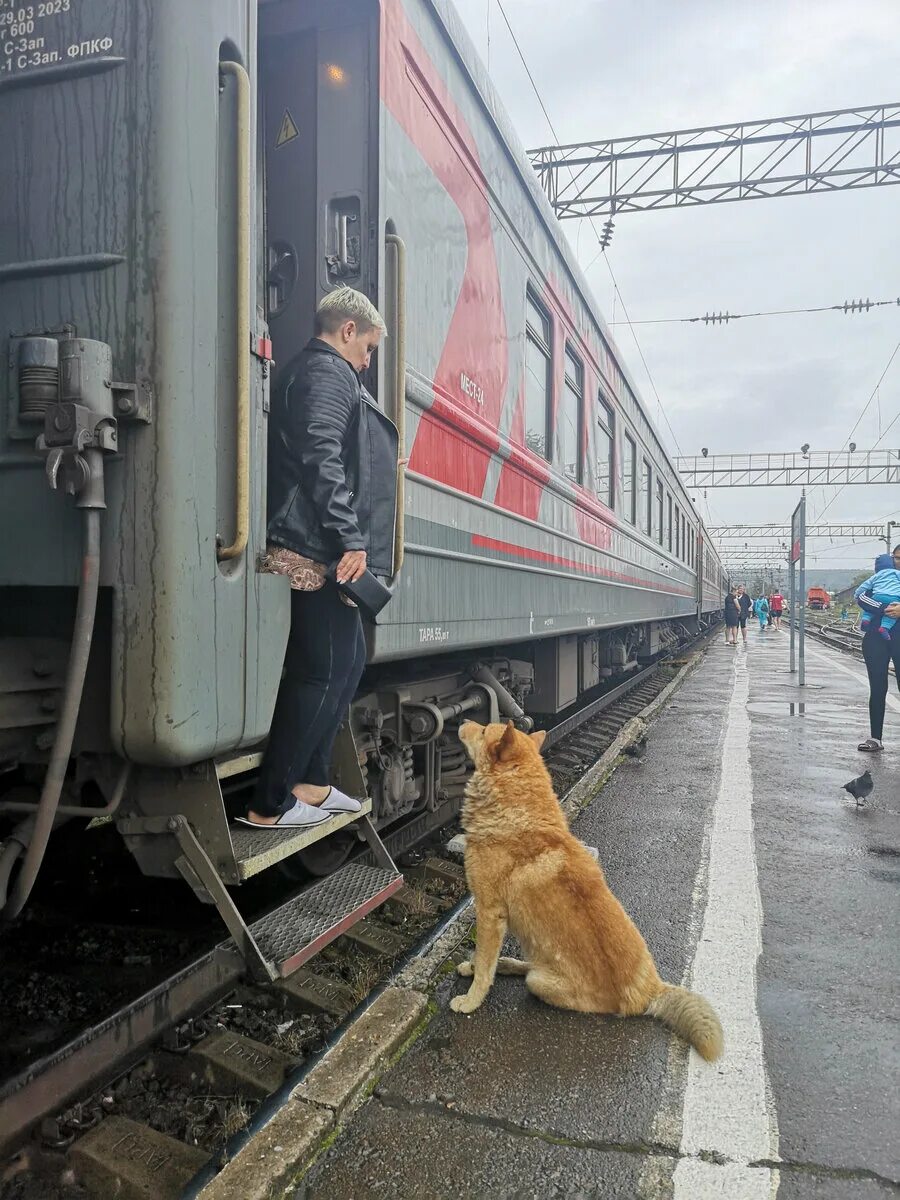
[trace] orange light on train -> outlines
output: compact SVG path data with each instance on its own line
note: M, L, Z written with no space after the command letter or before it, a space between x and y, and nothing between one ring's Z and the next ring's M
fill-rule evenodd
M327 80L331 83L337 86L343 85L346 80L346 72L340 65L333 63L325 64L325 72Z

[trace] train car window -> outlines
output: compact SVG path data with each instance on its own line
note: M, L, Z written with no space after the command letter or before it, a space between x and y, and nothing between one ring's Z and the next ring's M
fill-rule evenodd
M637 448L634 440L627 432L624 436L624 448L622 468L622 483L624 514L627 520L633 524L637 524L636 500Z
M552 342L550 317L529 291L527 296L526 311L525 400L525 442L529 449L545 458L550 458L548 432L552 369Z
M580 483L583 477L582 464L582 440L581 436L584 381L584 369L580 360L568 346L565 352L565 364L563 398L560 429L560 437L562 453L562 469L567 478Z
M613 410L600 395L598 399L597 414L597 432L596 489L598 498L610 508L614 508L614 482L613 469L614 435L615 430Z
M677 558L681 558L681 518L680 509L676 503L674 511L674 535L675 539L674 552Z
M641 507L643 526L643 530L648 536L652 536L653 514L653 507L652 471L651 464L643 458L642 467L642 478Z
M653 535L660 545L663 545L664 533L664 488L661 480L657 480L656 487L656 525Z
M667 496L667 550L671 553L673 549L673 501L672 497L669 493Z

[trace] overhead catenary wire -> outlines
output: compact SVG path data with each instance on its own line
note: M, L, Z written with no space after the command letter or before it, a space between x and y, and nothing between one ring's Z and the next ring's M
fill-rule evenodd
M881 385L896 357L900 349L900 340L898 340L880 376L849 434L843 443L842 450L849 444L855 432L878 393ZM847 485L842 484L820 512L816 514L815 519L820 522L825 514L833 504ZM879 443L896 422L897 416L882 433L875 445Z
M839 304L771 310L764 310L742 313L731 313L727 311L709 312L701 316L640 319L629 322L611 321L610 326L622 324L646 325L702 323L715 326L728 324L733 321L765 317L772 317L829 312L858 313L885 306L900 306L900 298L879 301L863 300L845 301Z

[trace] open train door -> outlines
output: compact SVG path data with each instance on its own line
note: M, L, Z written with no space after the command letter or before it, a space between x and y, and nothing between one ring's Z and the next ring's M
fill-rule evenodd
M260 4L259 41L259 75L262 153L265 175L265 233L267 313L278 371L286 367L312 335L312 320L316 305L326 292L345 284L363 292L377 304L381 251L378 216L379 77L378 52L379 10L376 0L336 0L312 2L269 0ZM375 394L378 381L366 381Z

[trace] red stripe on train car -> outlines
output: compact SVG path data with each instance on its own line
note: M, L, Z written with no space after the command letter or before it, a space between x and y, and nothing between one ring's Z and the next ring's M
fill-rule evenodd
M569 567L578 571L601 576L640 586L659 589L659 581L651 580L629 575L596 565L584 563L547 552L480 535L472 534L471 545L506 553L550 565ZM668 583L666 591L693 598L695 590L685 588L673 583Z
M382 7L381 92L383 101L459 210L466 231L466 260L464 272L439 363L434 373L434 404L421 416L410 457L410 468L447 485L481 498L492 456L499 446L498 428L508 382L507 332L486 186L477 145L467 123L404 12L401 0L385 0ZM452 420L455 406L470 412L488 424L493 434L493 449L448 433L447 421L458 427L462 422ZM438 290L442 281L433 280L428 285Z
M550 474L549 464L534 453L521 448L525 441L524 391L520 391L513 417L510 433L511 444L508 457L501 468L494 500L495 505L503 509L523 516L531 520L538 520L542 495Z

